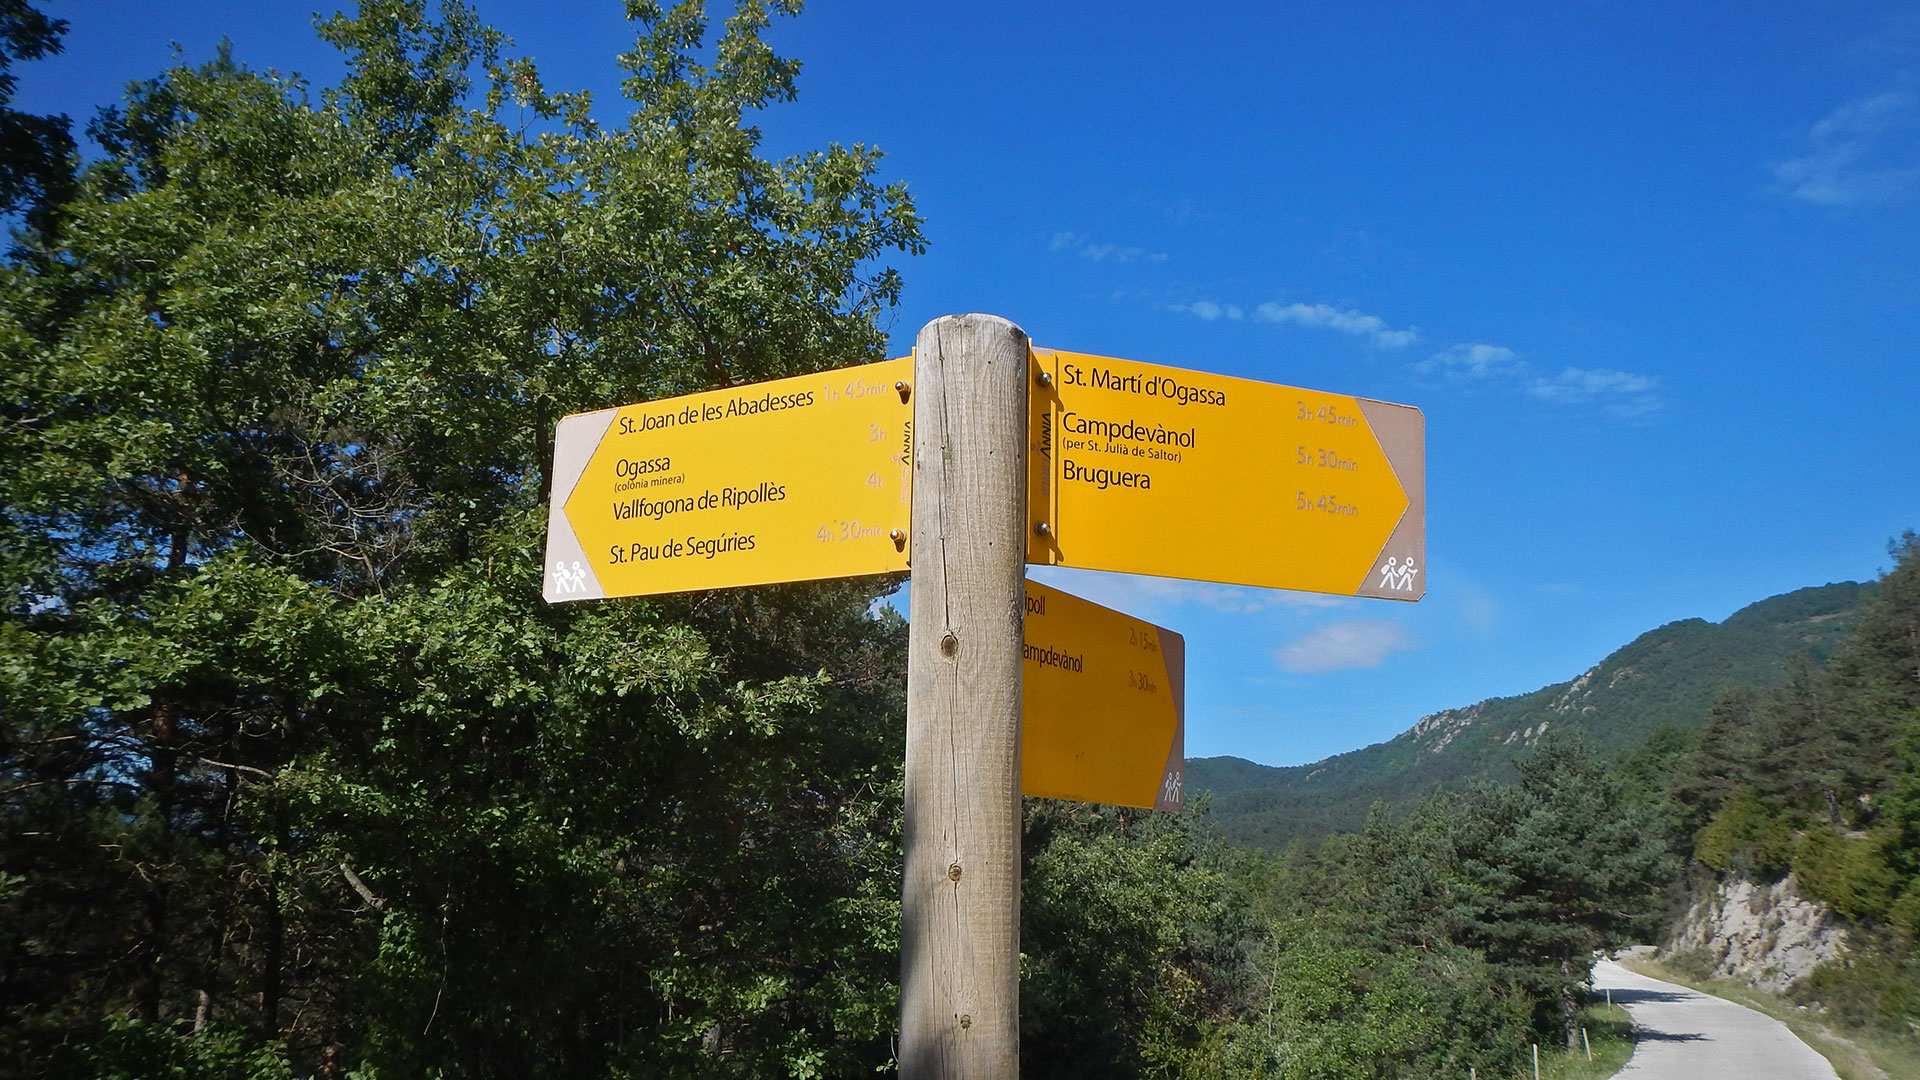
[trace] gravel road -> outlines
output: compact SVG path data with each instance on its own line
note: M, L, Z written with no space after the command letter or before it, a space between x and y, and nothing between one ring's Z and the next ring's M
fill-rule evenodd
M1637 974L1604 959L1595 965L1592 981L1596 990L1611 990L1613 1002L1626 1008L1635 1024L1637 1043L1632 1059L1618 1075L1625 1080L1838 1080L1830 1064L1778 1021L1743 1006L1677 985Z

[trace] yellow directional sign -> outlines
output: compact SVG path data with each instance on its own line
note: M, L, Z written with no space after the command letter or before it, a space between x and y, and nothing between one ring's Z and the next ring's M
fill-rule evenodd
M1184 802L1184 642L1181 635L1030 580L1026 584L1021 753L1023 794L1177 811Z
M907 569L911 473L911 408L902 389L912 377L912 360L901 359L568 416L557 427L544 594L550 602L850 576Z
M1413 407L1124 360L1036 349L1037 384L1032 395L1029 562L1348 595L1417 600L1425 593L1423 415Z

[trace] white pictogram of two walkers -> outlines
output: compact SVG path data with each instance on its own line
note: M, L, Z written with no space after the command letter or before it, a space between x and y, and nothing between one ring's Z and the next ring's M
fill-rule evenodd
M1382 569L1378 587L1383 589L1412 592L1414 588L1414 578L1418 571L1413 556L1408 556L1403 563L1396 557L1391 557Z

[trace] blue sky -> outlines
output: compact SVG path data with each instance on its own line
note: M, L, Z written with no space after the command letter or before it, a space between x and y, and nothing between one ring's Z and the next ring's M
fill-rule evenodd
M1748 602L1805 585L1872 577L1887 565L1886 543L1920 518L1920 3L1778 3L992 3L822 2L772 31L776 48L803 61L799 99L761 117L770 153L855 141L886 150L885 176L906 181L927 221L928 254L899 262L908 287L890 328L899 355L926 321L953 311L990 311L1022 324L1038 344L1419 405L1427 417L1429 594L1418 606L1063 570L1042 574L1050 583L1181 631L1188 640L1188 753L1298 764L1390 737L1427 713L1572 677L1644 630L1684 617L1722 618ZM53 2L46 9L73 22L64 56L20 66L19 107L82 117L169 62L172 41L198 62L226 35L241 62L333 80L339 61L310 34L310 4ZM554 89L590 88L609 119L620 115L613 55L631 39L615 3L480 3L481 14L512 36Z

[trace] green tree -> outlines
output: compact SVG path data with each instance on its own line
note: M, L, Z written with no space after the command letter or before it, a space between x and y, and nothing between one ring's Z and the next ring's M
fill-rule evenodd
M346 80L315 95L299 78L252 71L227 54L144 82L94 129L106 156L81 172L58 212L35 220L0 273L0 578L0 1059L33 1076L139 1070L156 1037L210 1040L194 1060L252 1061L262 1049L320 1076L824 1075L873 1070L888 1061L897 914L900 621L868 614L883 580L550 607L539 600L547 459L556 418L572 411L877 359L899 278L874 260L922 244L905 190L876 182L877 152L856 145L765 161L751 114L793 96L798 65L771 52L761 32L796 3L743 0L714 35L699 4L628 3L638 34L621 60L630 112L616 127L594 121L585 95L554 93L461 3L371 0L318 26L349 58Z
M1441 810L1451 815L1460 886L1454 898L1459 940L1482 950L1502 978L1528 991L1543 1007L1536 1021L1558 1027L1570 1047L1578 1043L1578 988L1589 981L1594 951L1618 947L1646 935L1660 909L1661 894L1678 870L1664 843L1665 827L1646 805L1622 798L1618 781L1582 738L1549 736L1531 756L1517 763L1521 783L1510 787L1479 786Z
M1898 715L1920 710L1920 535L1909 530L1889 546L1894 564L1879 580L1876 592L1863 611L1860 623L1831 664L1845 695L1859 700L1849 704L1872 707L1885 715Z
M1878 591L1867 606L1858 628L1831 664L1842 714L1858 718L1860 733L1849 740L1851 754L1869 758L1885 779L1862 792L1854 792L1856 806L1863 803L1883 820L1880 853L1903 880L1892 887L1901 893L1888 916L1908 939L1920 934L1920 536L1909 531L1890 546L1895 564L1880 578Z
M1400 1080L1468 1074L1472 1069L1493 1077L1517 1070L1527 1044L1530 1007L1525 995L1504 984L1477 951L1439 940L1421 948L1366 946L1308 917L1279 924L1255 964L1266 976L1263 994L1242 1020L1231 1060L1252 1075L1301 1080Z
M1692 852L1695 861L1716 872L1766 880L1791 873L1801 891L1850 919L1848 955L1818 968L1792 990L1802 1003L1818 1003L1839 1021L1910 1036L1917 1004L1915 938L1920 932L1920 766L1920 538L1909 532L1890 545L1894 563L1867 594L1854 629L1837 645L1825 667L1806 659L1793 665L1782 685L1764 692L1734 691L1715 712L1699 755L1673 785L1694 826Z
M1242 942L1251 934L1243 894L1234 889L1229 856L1196 829L1204 807L1176 815L1036 799L1029 800L1025 819L1021 949L1022 1075L1032 1080L1054 1077L1214 1078L1226 1075L1226 1052L1236 1010L1244 998Z
M1864 795L1869 806L1878 798L1908 836L1911 850L1920 852L1920 829L1915 828L1916 753L1914 739L1920 731L1920 535L1909 530L1889 546L1895 564L1877 581L1878 589L1865 606L1858 626L1829 664L1840 722L1839 749L1848 801L1858 808Z
M46 213L66 196L70 186L74 147L68 117L26 114L11 107L19 80L12 70L14 61L38 59L61 52L68 23L61 19L51 19L24 0L0 0L0 216L26 212L31 223L44 226Z
M1453 844L1455 799L1435 796L1407 819L1395 819L1384 803L1375 805L1361 834L1330 838L1312 852L1297 848L1255 880L1264 897L1255 906L1267 928L1250 956L1251 997L1234 1035L1232 1062L1255 1075L1312 1078L1406 1078L1459 1074L1474 1068L1494 1076L1518 1065L1533 1007L1526 991L1504 982L1480 951L1457 941L1451 900L1460 888Z
M1783 681L1768 691L1731 687L1714 705L1693 760L1673 778L1670 789L1682 809L1685 830L1697 838L1694 856L1715 869L1767 874L1784 871L1793 861L1797 833L1817 826L1840 831L1874 827L1884 816L1900 831L1911 817L1905 792L1913 774L1911 749L1904 745L1913 716L1920 713L1920 539L1909 533L1891 547L1896 564L1878 581L1862 605L1857 627L1839 645L1825 667L1802 655L1788 664ZM1896 863L1907 845L1903 842L1887 849ZM1824 837L1810 842L1821 852L1831 847Z
M1737 791L1751 788L1755 782L1755 766L1759 755L1757 714L1759 707L1757 691L1741 685L1724 690L1709 709L1699 743L1686 766L1677 772L1668 787L1681 810L1685 827L1696 831Z

